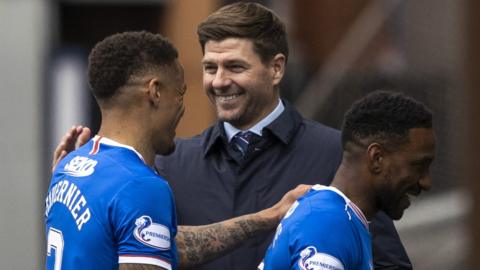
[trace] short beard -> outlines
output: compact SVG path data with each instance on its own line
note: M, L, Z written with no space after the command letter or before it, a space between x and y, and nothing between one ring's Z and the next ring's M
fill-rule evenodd
M162 151L156 151L156 154L159 155L166 156L170 155L175 152L176 147L176 143L174 141L168 148Z
M385 212L391 219L396 220L400 219L403 213L398 213L398 209L399 205L396 205L400 202L394 201L399 198L396 198L394 192L391 191L389 186L392 180L391 174L392 173L388 172L384 180L383 186L376 192L378 193L377 198L377 209ZM397 215L400 214L400 216Z

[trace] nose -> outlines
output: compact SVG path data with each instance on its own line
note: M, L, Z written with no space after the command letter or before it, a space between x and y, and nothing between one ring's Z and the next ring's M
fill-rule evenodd
M427 191L431 189L431 177L430 173L427 173L426 175L419 180L419 185L422 190Z
M225 70L221 68L218 68L217 71L214 76L212 83L212 87L218 89L224 88L229 86L231 84L231 80Z

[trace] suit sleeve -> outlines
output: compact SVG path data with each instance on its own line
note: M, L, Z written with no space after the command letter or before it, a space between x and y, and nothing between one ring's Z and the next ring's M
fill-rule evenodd
M413 269L408 256L402 244L392 220L383 212L378 212L370 224L370 229L372 233L372 241L374 264L374 268L377 270L409 270Z

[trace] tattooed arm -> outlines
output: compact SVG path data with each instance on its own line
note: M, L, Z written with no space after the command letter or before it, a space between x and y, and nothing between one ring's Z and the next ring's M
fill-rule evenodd
M177 244L180 268L190 267L207 262L226 254L236 248L244 241L262 232L274 229L295 200L306 192L311 187L306 185L299 185L297 188L285 194L281 200L272 207L256 213L242 216L221 222L202 226L178 226L176 241ZM90 129L80 126L74 126L66 133L55 150L52 162L52 172L58 163L68 152L72 151L89 140L91 133ZM129 265L121 264L119 269L132 269L129 267L147 267L143 269L149 269L147 265Z
M178 226L178 232L176 238L180 268L182 269L205 263L224 255L236 248L244 241L262 232L272 230L276 227L281 219L288 210L293 202L300 196L304 194L310 187L306 185L299 185L294 189L285 194L281 200L272 207L256 213L242 216L231 219L225 221L203 226Z

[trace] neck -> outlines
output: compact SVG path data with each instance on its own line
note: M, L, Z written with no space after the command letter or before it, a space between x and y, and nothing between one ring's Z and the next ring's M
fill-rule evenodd
M238 129L243 131L248 130L257 125L261 122L265 122L267 117L272 114L279 104L281 102L278 96L277 95L275 102L271 103L270 105L265 107L263 111L259 114L258 114L256 118L243 124L229 122L231 125ZM267 123L264 123L266 127L266 125L270 124L270 122ZM276 118L279 116L277 115L274 117Z
M102 111L102 123L98 135L109 138L122 144L129 145L142 155L147 165L153 166L154 162L155 153L150 139L151 137L146 128L147 124L145 121L139 121L140 117L135 117L135 112L130 111L128 112L109 110L108 112Z
M331 186L335 187L344 193L363 213L368 220L371 220L378 210L376 207L374 192L364 171L364 170L357 165L347 162L344 158L331 184Z

